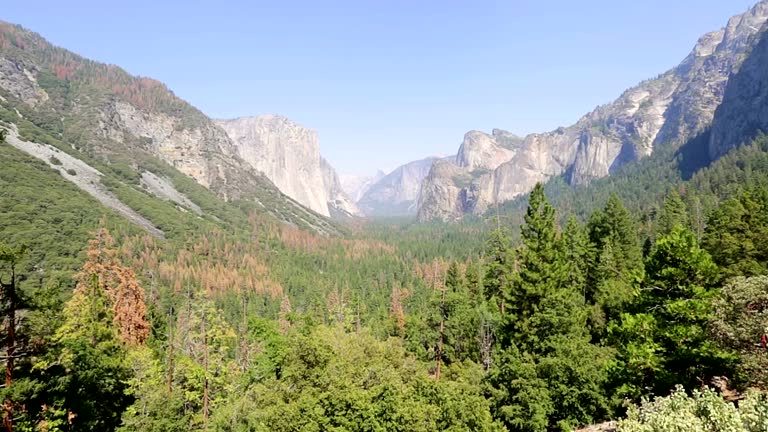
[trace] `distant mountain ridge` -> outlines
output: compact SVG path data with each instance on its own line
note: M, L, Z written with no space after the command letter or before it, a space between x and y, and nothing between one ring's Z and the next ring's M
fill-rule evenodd
M154 199L144 179L167 179L180 172L216 194L224 203L242 200L255 203L279 220L325 233L338 233L337 228L318 213L308 210L278 190L270 180L240 157L238 148L222 129L200 111L174 95L164 84L152 79L132 76L118 67L89 60L64 49L53 46L40 36L19 26L0 21L0 125L9 130L18 131L20 142L31 142L61 150L103 174L101 182L111 181L112 189L129 187L146 196L147 201Z
M547 133L530 135L521 140L511 139L511 134L498 130L489 135L475 130L466 134L456 161L435 163L422 186L418 207L418 220L455 220L468 213L481 214L494 204L511 200L526 193L538 182L563 174L570 185L580 185L608 175L628 163L645 157L661 146L680 144L710 127L716 110L722 101L728 78L737 71L753 47L768 18L768 0L763 0L745 13L731 18L724 29L703 35L691 53L678 66L654 79L646 81L624 92L616 101L598 108L580 119L576 124Z
M368 176L364 175L358 175L344 174L340 175L340 179L342 187L345 192L354 202L358 202L364 195L370 187L381 179L386 176L385 172L379 170L373 175Z
M365 215L373 217L414 216L416 212L416 205L418 201L422 182L426 177L433 163L441 159L437 157L430 157L411 162L397 168L374 183L370 185L357 203L360 208Z

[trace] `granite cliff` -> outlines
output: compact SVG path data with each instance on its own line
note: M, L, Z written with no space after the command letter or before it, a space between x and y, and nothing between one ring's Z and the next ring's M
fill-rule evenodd
M411 162L397 168L368 187L368 188L357 203L365 215L375 217L402 216L411 216L416 214L416 205L418 201L422 182L426 177L433 163L440 159L434 156L420 160Z
M650 155L655 149L665 145L678 145L706 130L712 125L715 111L722 102L729 77L737 71L757 42L757 38L768 19L768 1L763 0L744 14L731 18L725 28L705 35L699 40L690 54L675 68L624 92L616 101L598 108L581 118L576 124L549 132L529 135L520 140L508 133L498 130L489 135L475 131L466 133L456 160L448 163L435 164L422 186L418 207L418 220L455 220L467 213L481 214L494 204L510 200L528 192L538 182L561 175L572 185L586 184L594 179L606 176L628 163ZM715 126L711 152L717 155L721 133Z
M235 144L237 154L252 167L266 176L285 194L303 205L324 216L339 212L351 215L359 215L359 210L342 190L337 174L327 161L321 157L318 135L315 131L306 128L284 117L273 115L266 115L215 121L227 134Z

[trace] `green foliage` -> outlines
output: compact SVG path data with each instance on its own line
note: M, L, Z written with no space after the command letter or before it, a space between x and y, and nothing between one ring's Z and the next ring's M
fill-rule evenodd
M737 408L733 403L724 401L716 392L710 389L702 390L694 390L692 396L688 396L682 387L678 387L670 396L657 398L652 401L646 400L638 407L632 407L629 411L627 419L620 421L618 425L618 432L676 432L680 431L693 432L727 431L740 432L756 432L768 429L768 401L765 395L753 392L748 394L745 400L740 402Z
M41 371L41 376L46 382L47 401L54 408L64 410L73 420L67 419L80 430L105 431L114 430L120 423L122 413L130 404L133 398L127 394L127 382L132 374L126 363L126 352L118 337L111 313L107 307L105 295L94 280L88 290L78 290L64 308L63 321L53 338L53 348L45 360L35 367ZM83 394L90 395L84 398Z
M615 319L619 311L624 310L635 294L637 282L643 278L643 269L642 252L639 242L637 225L617 195L612 194L603 210L599 210L592 214L588 226L590 240L594 246L594 255L588 275L589 279L587 287L586 301L594 306L592 307L591 322L595 332L599 335L610 319Z
M606 364L611 355L609 350L592 344L586 330L586 312L584 300L585 273L588 263L589 248L585 235L575 222L570 223L562 239L557 233L554 212L546 199L542 188L539 184L532 192L529 206L521 232L522 244L519 261L519 270L505 299L507 305L501 337L501 354L488 378L492 387L491 397L496 415L512 431L572 430L576 426L589 423L608 414L608 401L603 390L607 379Z
M487 405L476 384L477 379L457 370L458 377L437 382L429 378L418 362L407 354L397 340L379 341L367 334L349 334L338 328L317 327L307 335L292 335L280 367L281 377L266 377L221 410L214 420L217 430L232 431L292 431L296 430L317 431L331 430L346 431L485 431L500 430L492 422Z
M716 293L717 269L710 256L698 246L693 234L678 224L670 234L658 239L646 263L646 277L635 307L635 314L622 314L620 320L609 327L609 334L613 344L619 347L619 355L613 371L620 375L623 395L635 398L646 393L644 389L653 389L656 394L668 391L678 384L683 384L689 388L729 369L734 356L721 348L709 337L706 328L712 314L712 299Z
M727 278L739 275L750 276L768 273L768 242L764 239L768 238L768 189L762 188L744 191L736 197L725 201L713 212L708 221L702 245L709 251L716 263L720 266L723 276Z
M738 352L740 356L735 375L735 382L742 387L756 387L768 390L768 356L762 340L763 335L768 335L768 276L758 276L749 278L739 277L727 283L713 301L713 313L709 327L711 335L721 347Z
M670 234L676 226L689 227L689 220L688 209L678 193L673 189L665 200L656 225L657 234L664 235Z
M115 196L163 230L167 240L153 240L75 187L47 165L5 144L0 145L0 233L9 245L29 244L29 253L18 265L25 308L17 323L25 356L14 366L15 383L0 393L15 409L17 430L97 430L364 431L565 430L616 416L622 399L666 393L678 383L693 390L716 374L730 376L738 385L765 387L767 366L760 338L766 331L766 280L768 265L768 139L761 137L703 169L707 132L683 146L658 147L652 155L588 186L571 187L559 176L508 206L508 217L469 219L459 224L378 223L346 230L292 205L262 176L225 180L238 186L227 202L147 151L147 140L127 134L119 144L102 136L98 112L104 104L124 100L147 112L176 116L176 130L207 124L207 118L160 85L52 47L34 35L0 23L0 50L32 71L50 99L32 107L1 89L0 122L16 124L23 138L51 145L103 172L102 182ZM79 291L65 304L87 235L104 214L119 234L120 254L144 280L153 333L147 346L129 347L119 341L102 294ZM667 430L670 419L678 430L743 430L765 429L765 398L749 395L738 412L706 391L688 398L681 392L631 411L623 430ZM140 186L144 171L162 177L204 210L201 216L155 198ZM319 228L338 237L318 237L301 230ZM418 271L435 263L431 281ZM403 327L391 331L395 315L402 317Z

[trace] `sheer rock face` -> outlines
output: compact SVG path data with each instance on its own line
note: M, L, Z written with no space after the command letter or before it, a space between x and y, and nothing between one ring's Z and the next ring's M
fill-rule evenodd
M418 201L422 183L429 172L433 162L440 158L430 157L425 159L412 162L399 167L369 187L357 204L366 216L406 216L416 214L416 205ZM453 161L456 157L450 157Z
M712 159L718 158L737 146L748 142L760 133L768 133L768 31L764 31L761 35L758 43L740 69L729 81L725 91L723 102L717 109L711 131L709 147L709 154Z
M306 209L280 192L273 183L239 156L238 148L223 130L196 108L179 98L163 84L153 79L133 76L118 67L93 61L51 44L39 35L14 24L0 21L0 106L22 119L26 113L29 121L69 145L76 151L105 164L121 163L144 178L153 178L162 173L147 173L155 165L154 158L161 159L226 200L239 199L255 201L279 220L312 228L321 233L330 234L338 232L326 219Z
M387 175L380 170L373 176L342 174L340 177L341 185L344 192L356 203L361 200L370 187Z
M465 136L454 164L459 170L439 166L425 179L419 204L418 217L421 222L434 219L456 220L466 213L482 214L494 203L509 200L526 193L538 182L563 174L569 183L576 185L606 176L625 164L649 155L661 145L678 145L704 131L712 124L715 111L722 101L729 76L737 70L755 44L757 35L768 18L768 0L763 0L746 13L732 18L724 29L704 35L680 65L654 79L646 81L625 92L614 102L598 108L581 118L576 124L545 133L526 136L521 142L504 140L513 135L496 129L490 136L474 130ZM727 138L713 136L711 154L719 153Z
M456 164L461 167L471 170L480 169L495 169L502 163L510 159L515 155L515 151L504 147L495 137L479 131L470 131L465 135L464 140L458 151L456 159Z
M216 123L223 129L235 144L237 152L241 158L272 181L283 193L305 206L326 217L331 215L331 209L336 209L349 214L357 215L359 211L341 189L338 177L332 167L320 155L319 142L317 133L301 126L286 118L273 115L246 117L230 120L220 120Z
M327 196L327 200L329 210L332 217L337 218L347 218L361 215L362 213L353 200L344 192L341 182L337 173L327 160L321 157L321 168L323 176L323 182Z

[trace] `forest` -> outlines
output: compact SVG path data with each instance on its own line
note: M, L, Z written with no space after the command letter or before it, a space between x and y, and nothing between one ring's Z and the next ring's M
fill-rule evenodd
M341 236L324 236L278 222L246 207L228 209L216 222L166 217L169 239L152 238L89 201L71 201L71 191L49 187L59 174L41 166L27 190L3 188L5 202L11 204L0 227L0 267L4 385L0 388L3 428L8 431L565 431L615 419L619 431L768 431L768 241L768 139L761 137L684 180L667 181L655 158L640 164L658 175L632 173L590 186L592 202L558 188L558 180L536 186L527 199L487 218L455 225L373 224L347 228ZM623 178L644 179L653 193L632 195L631 188L614 188ZM5 146L0 147L9 168L27 163ZM27 197L44 190L51 206L28 204ZM147 214L164 215L163 207L145 207Z

